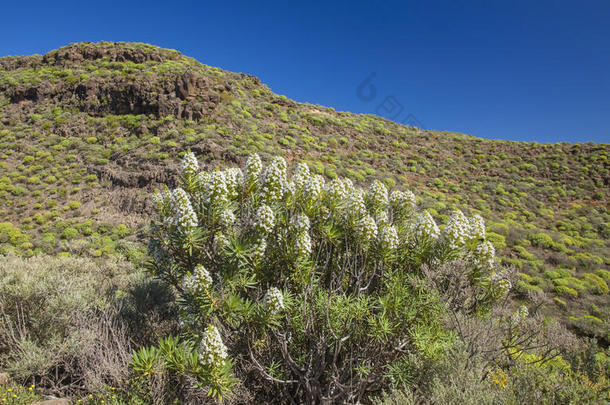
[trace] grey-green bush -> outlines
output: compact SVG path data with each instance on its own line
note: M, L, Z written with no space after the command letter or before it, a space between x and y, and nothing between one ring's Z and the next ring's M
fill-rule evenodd
M27 259L9 256L0 260L0 367L21 383L34 383L57 394L63 394L80 390L94 392L101 390L106 384L126 377L128 363L131 357L130 343L122 323L118 321L115 295L128 287L133 269L129 263L110 260L100 265L86 259L37 256Z
M150 253L154 273L173 285L183 305L181 316L183 343L174 344L198 348L198 362L190 351L175 378L193 377L215 397L229 396L236 382L246 387L272 386L273 391L257 390L258 401L292 401L306 403L362 401L404 379L409 372L409 357L433 359L442 355L452 337L441 325L442 304L425 285L420 268L422 264L436 265L460 258L467 262L468 280L476 289L480 306L504 296L510 287L496 263L493 244L485 240L485 228L480 216L470 219L457 209L441 233L430 213L416 211L414 194L397 190L390 193L382 182L374 181L367 192L356 187L348 180L337 178L328 183L319 175L313 175L305 163L297 164L290 178L285 160L276 157L265 169L257 155L251 155L242 171L239 167L200 173L196 157L188 151L183 159L179 188L155 193L154 200L159 215L151 227ZM147 369L138 360L147 356L136 352L133 370ZM170 361L159 360L166 370ZM180 352L178 345L171 352Z

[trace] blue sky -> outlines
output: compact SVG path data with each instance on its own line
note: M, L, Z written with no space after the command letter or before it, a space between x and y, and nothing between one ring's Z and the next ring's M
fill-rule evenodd
M354 112L376 113L399 121L420 122L424 128L455 131L488 138L544 142L610 142L610 1L482 1L456 2L451 0L363 2L355 0L326 2L255 1L191 2L119 1L89 2L77 1L43 2L9 1L3 4L3 20L0 26L0 55L19 55L45 52L72 42L109 40L145 42L178 50L209 65L256 75L274 91L296 100Z

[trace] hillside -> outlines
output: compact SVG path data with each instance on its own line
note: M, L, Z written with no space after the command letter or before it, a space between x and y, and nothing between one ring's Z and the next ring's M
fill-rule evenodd
M523 298L531 291L544 291L553 300L546 310L559 315L576 330L610 344L610 298L607 285L610 280L610 144L544 144L487 140L461 134L408 127L375 116L338 112L330 108L293 101L275 94L255 77L206 66L177 52L142 43L76 43L42 55L0 58L0 252L14 252L28 256L38 253L99 257L138 254L152 210L151 190L175 182L180 155L189 148L206 168L222 164L243 164L249 152L258 152L265 162L275 155L284 156L288 162L298 158L308 162L312 170L331 179L341 175L366 184L377 178L389 185L411 189L418 196L420 207L429 208L442 225L455 206L471 214L479 213L487 220L489 236L504 264L518 268L520 278L515 295Z

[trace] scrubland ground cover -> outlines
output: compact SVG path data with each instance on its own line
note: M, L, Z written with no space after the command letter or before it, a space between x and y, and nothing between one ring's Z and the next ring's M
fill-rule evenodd
M499 262L482 217L455 210L441 230L428 211L417 208L415 195L407 190L390 190L378 180L366 190L356 187L350 179L337 178L328 182L301 163L290 171L284 158L276 158L265 168L257 154L251 155L243 169L201 171L194 153L186 153L176 189L156 191L152 197L157 213L149 228L148 275L136 263L110 258L98 263L89 258L9 257L2 265L0 363L17 383L90 403L196 403L213 402L334 403L412 402L519 403L536 400L558 403L608 400L610 357L596 342L579 340L556 320L544 316L540 309L549 303L542 292L530 293L528 304L515 307L510 297L516 274Z

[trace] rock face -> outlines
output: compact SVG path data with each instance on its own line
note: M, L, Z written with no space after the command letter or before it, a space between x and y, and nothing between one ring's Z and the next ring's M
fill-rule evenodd
M127 46L120 43L106 43L102 44L80 43L64 47L41 56L37 55L26 57L9 57L0 59L0 69L8 70L27 69L45 69L49 71L48 80L25 81L21 83L0 84L0 89L12 103L51 101L59 105L72 107L95 116L107 114L152 114L158 117L172 116L196 121L211 114L218 106L223 95L234 91L227 79L206 75L201 65L175 51L140 44ZM252 78L257 85L258 79Z
M43 62L49 64L72 65L76 64L79 65L88 60L93 60L106 58L111 62L122 62L145 63L151 61L161 62L165 60L177 60L182 57L181 53L177 51L149 46L130 47L119 45L119 43L110 43L96 44L84 42L66 46L52 51L42 56Z

